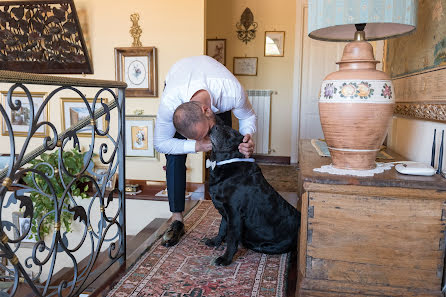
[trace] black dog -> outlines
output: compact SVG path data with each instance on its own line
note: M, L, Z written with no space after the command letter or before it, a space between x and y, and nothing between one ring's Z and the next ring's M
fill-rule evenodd
M298 230L300 225L300 213L273 189L263 176L257 163L240 161L218 165L220 161L229 160L235 158L244 158L237 148L244 138L239 132L227 126L219 125L214 125L210 132L210 137L213 148L210 160L216 162L216 167L210 169L209 188L213 204L222 216L218 235L211 239L206 239L205 244L209 246L219 246L224 240L228 244L224 254L215 260L216 265L229 265L238 249L240 241L244 246L257 252L271 254L278 254L290 251L297 247Z

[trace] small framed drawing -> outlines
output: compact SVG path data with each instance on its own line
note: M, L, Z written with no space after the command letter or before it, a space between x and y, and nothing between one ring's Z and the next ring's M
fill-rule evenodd
M269 57L283 57L284 55L284 47L285 35L285 31L266 31L265 33L264 56Z
M233 64L233 69L234 75L257 76L257 68L258 58L256 57L234 57Z
M33 235L31 231L31 218L24 218L23 216L24 212L13 212L12 214L13 224L17 227L17 231L14 227L13 229L14 235L14 239L18 239L19 238L24 234L28 233L28 235L21 241L20 246L21 247L33 247L36 242L37 242ZM16 246L18 245L17 243Z
M93 170L94 172L94 177L99 187L102 188L103 185L105 181L106 183L105 190L107 191L111 191L115 188L117 177L117 173L110 177L106 180L107 176L106 175L109 168L109 166L105 165L96 165Z
M127 87L125 93L127 97L158 97L157 88L157 66L156 47L131 47L129 48L115 48L116 79L127 83Z
M207 55L213 58L219 62L224 65L226 64L226 39L207 39L206 48L206 55Z
M86 118L90 116L88 109L83 99L79 98L61 98L61 114L62 130L64 131L74 125L75 125ZM92 127L93 126L89 125L77 131L77 136L90 136L92 132ZM96 123L98 129L104 131L106 127L105 124L105 116L102 116ZM99 98L96 102L95 111L103 107L102 106ZM87 99L91 108L93 107L93 99ZM102 102L107 103L107 99L105 97Z
M3 106L10 119L13 131L15 136L27 136L31 119L30 114L30 105L26 93L18 92L14 92L12 96L12 102L19 100L21 101L21 105L20 109L16 111L11 109L7 101L7 92L1 92ZM46 95L46 93L37 92L33 92L31 95L33 100L34 108L34 113L36 114L43 103ZM33 136L38 137L44 137L48 135L48 125L41 125ZM48 103L44 108L39 118L39 122L48 121ZM5 121L3 118L2 123L2 135L5 136L10 135Z
M155 116L143 115L130 115L126 117L126 156L135 156L154 158L158 158L157 154L154 148L154 144L153 140L154 136Z

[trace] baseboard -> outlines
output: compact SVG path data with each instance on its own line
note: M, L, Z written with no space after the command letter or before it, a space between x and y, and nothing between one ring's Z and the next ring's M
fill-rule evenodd
M252 157L256 160L257 163L272 164L277 164L290 165L290 157L288 156L279 156L259 155L255 155L255 153Z

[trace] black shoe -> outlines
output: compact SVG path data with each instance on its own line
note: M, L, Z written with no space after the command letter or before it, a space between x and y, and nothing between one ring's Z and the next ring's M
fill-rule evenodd
M181 236L185 234L184 225L181 221L175 220L170 226L166 232L164 233L163 238L162 245L166 247L170 247L176 245L179 241L181 237Z

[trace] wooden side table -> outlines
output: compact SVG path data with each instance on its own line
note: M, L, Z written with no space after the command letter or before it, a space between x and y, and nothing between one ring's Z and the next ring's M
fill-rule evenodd
M296 296L344 296L443 296L441 292L444 281L446 201L446 180L438 175L431 177L405 176L398 173L394 168L372 177L337 176L312 171L313 169L330 163L330 158L319 157L308 139L300 142L300 174L302 219L299 242L298 281ZM391 151L390 154L401 160L401 157Z

